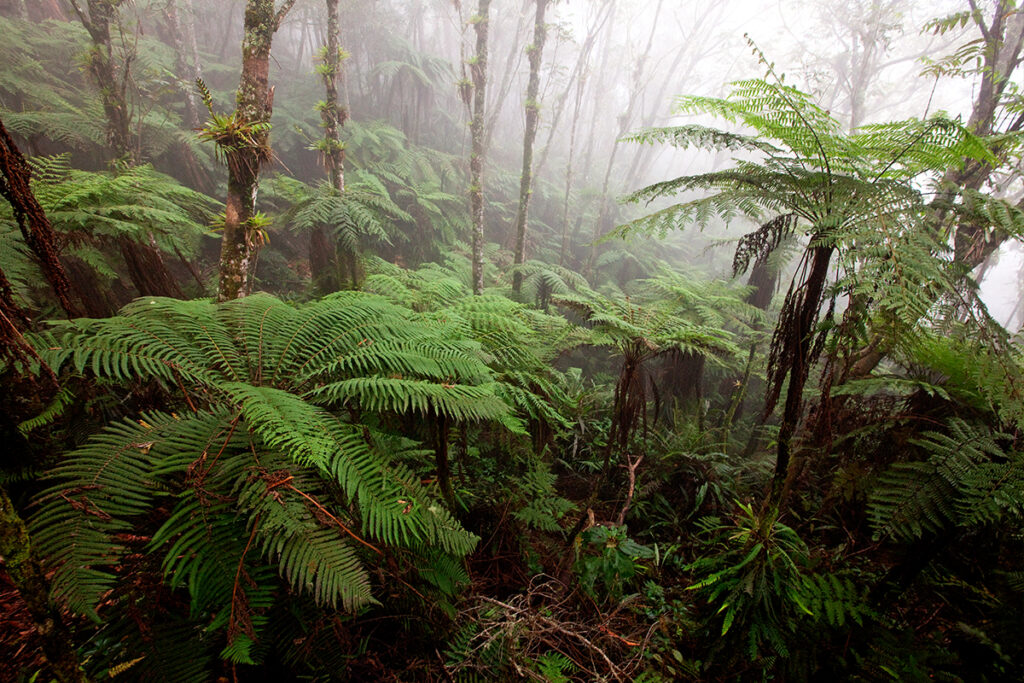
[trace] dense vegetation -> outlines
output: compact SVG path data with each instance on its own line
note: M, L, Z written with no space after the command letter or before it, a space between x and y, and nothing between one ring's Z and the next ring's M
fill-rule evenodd
M1024 677L1024 358L1019 337L993 319L978 292L986 264L1003 244L1023 237L1019 76L1024 18L1011 0L933 20L924 30L952 42L928 60L936 85L957 77L975 85L971 114L865 123L862 100L844 116L795 87L751 44L760 76L730 83L723 95L676 98L677 125L656 127L635 111L655 30L633 69L616 135L594 146L603 79L584 79L595 45L610 51L615 2L595 3L585 37L546 22L558 0L528 2L510 43L493 50L495 8L455 4L463 63L454 65L415 41L396 39L387 27L427 25L422 11L400 2L145 0L0 2L0 416L0 680L337 681L1020 680ZM716 157L716 165L664 180L644 149L667 146ZM518 55L523 56L522 138L502 117ZM552 42L579 57L558 96L558 59L543 52ZM723 235L702 256L694 245L702 231ZM595 121L586 142L576 124L591 110ZM617 204L616 176L635 184Z

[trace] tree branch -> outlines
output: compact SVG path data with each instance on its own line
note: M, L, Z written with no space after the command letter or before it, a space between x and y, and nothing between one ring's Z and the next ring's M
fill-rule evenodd
M296 2L296 0L285 0L285 1L277 13L276 20L275 31L279 28L288 13Z
M990 43L992 39L990 29L985 23L982 13L977 5L976 0L969 0L969 4L972 10L972 17L979 28L987 44Z

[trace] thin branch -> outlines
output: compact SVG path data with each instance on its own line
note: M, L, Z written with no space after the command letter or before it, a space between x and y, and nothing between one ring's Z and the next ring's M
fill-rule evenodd
M992 35L989 27L985 24L982 12L978 7L975 0L969 0L969 4L972 10L972 17L979 28L987 44L992 42Z
M285 0L285 1L277 13L275 20L275 31L280 27L289 11L291 10L296 1L297 0Z

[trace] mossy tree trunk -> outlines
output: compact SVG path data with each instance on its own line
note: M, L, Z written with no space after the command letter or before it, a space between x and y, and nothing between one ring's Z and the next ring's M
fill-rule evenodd
M191 0L186 0L179 9L179 0L168 0L164 14L174 46L175 58L175 74L179 79L186 110L185 123L190 130L198 130L202 124L196 87L197 80L201 78L201 69L195 47L194 18ZM186 142L181 142L177 146L181 164L185 169L191 185L205 193L212 192L212 180L200 163L191 147Z
M118 10L125 0L88 0L84 9L78 0L68 0L71 7L89 34L92 42L88 58L88 69L98 88L106 119L106 137L111 149L128 163L132 163L138 156L130 130L131 116L128 105L127 91L130 73L130 63L119 65L115 62L111 32L111 25L116 23Z
M529 203L531 194L532 176L533 148L539 121L539 75L546 34L545 13L549 0L536 0L535 22L533 43L527 48L530 70L525 105L525 126L521 177L518 207L515 222L516 240L514 264L520 266L525 263L526 237ZM521 289L523 277L521 271L517 269L513 274L513 290L518 294Z
M188 40L187 32L180 16L177 0L169 0L164 11L175 48L175 63L176 75L182 82L182 93L185 99L186 111L186 123L192 130L200 128L201 122L194 81L199 75L195 66L188 64L189 49L187 44Z
M49 598L49 586L42 568L32 553L30 538L24 522L15 508L4 487L0 484L0 561L27 607L42 643L42 647L50 673L59 683L80 683L88 680L81 670L71 636L59 613L51 604Z
M80 669L70 633L62 621L60 613L50 604L49 585L42 567L32 553L31 540L24 521L9 496L4 486L0 483L0 571L6 572L25 604L41 643L50 674L61 683L86 680ZM14 301L10 284L0 269L0 360L7 368L4 381L10 384L16 366L28 367L35 361L40 363L40 375L51 391L58 385L57 379L24 338L22 333L30 324L28 315ZM24 439L19 436L13 439L6 433L5 448L16 453L14 459L27 462ZM45 388L28 379L29 385L39 389Z
M339 105L339 84L342 74L344 56L340 46L339 0L325 0L327 9L327 37L323 65L320 71L325 86L325 101L321 108L321 116L325 132L322 151L323 159L331 187L338 193L344 192L344 146L340 139L340 129L348 118L348 110ZM338 281L337 246L329 239L327 226L319 225L312 230L309 255L312 279L318 291L328 293L337 289L339 285ZM357 275L352 271L351 276L354 286Z
M481 294L483 287L484 201L482 180L485 157L485 114L488 46L488 31L490 0L479 0L477 13L473 20L476 36L476 53L471 64L471 74L473 94L471 109L471 142L472 146L470 160L470 206L473 225L472 242L472 286L474 294Z
M98 88L106 120L106 139L115 162L131 165L139 161L138 141L131 131L132 116L128 95L133 54L126 54L119 62L115 58L111 29L117 25L119 9L127 0L88 0L83 8L79 0L66 0L90 36L92 43L88 58L88 70ZM139 295L182 297L182 292L164 263L154 239L150 234L149 244L140 244L127 237L118 237L117 244L128 268L128 274Z
M248 0L245 11L242 50L242 71L236 97L236 106L230 131L218 131L217 142L224 148L228 169L228 188L221 250L218 301L224 301L245 297L251 290L256 257L262 239L254 220L260 170L270 159L269 128L273 105L273 90L269 84L269 62L273 36L296 0L286 0L278 10L273 0Z

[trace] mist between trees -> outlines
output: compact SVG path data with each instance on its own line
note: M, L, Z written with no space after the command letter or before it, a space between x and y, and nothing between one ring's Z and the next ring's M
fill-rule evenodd
M0 0L0 443L0 681L191 680L490 681L1021 680L1024 541L1024 364L1017 330L1024 324L1020 88L1024 16L1013 0L929 3L912 0L678 2L647 0Z

